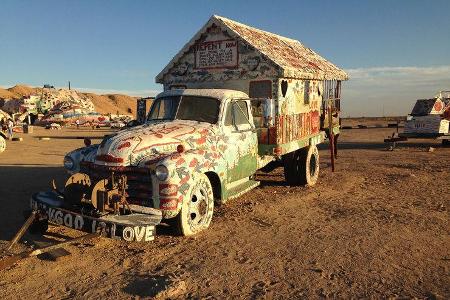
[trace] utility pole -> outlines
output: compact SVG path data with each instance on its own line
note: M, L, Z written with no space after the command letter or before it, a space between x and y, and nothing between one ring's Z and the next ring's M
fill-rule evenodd
M70 91L71 88L70 81L68 81L68 85Z

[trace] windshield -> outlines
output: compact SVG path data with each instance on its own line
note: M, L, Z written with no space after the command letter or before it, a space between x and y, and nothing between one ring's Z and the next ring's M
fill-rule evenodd
M153 104L147 119L147 121L170 120L178 119L179 120L192 120L201 122L205 122L213 124L217 124L220 106L220 101L217 99L208 97L190 96L171 96L169 97L164 97L156 99Z

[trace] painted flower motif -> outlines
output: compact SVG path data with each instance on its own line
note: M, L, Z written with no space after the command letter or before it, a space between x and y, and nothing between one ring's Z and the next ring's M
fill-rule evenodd
M181 194L186 195L187 191L188 192L190 185L186 183L183 184L179 183L181 184L178 189ZM182 200L182 195L181 197L181 202Z
M191 175L187 174L182 178L181 177L180 184L181 185L182 185L188 182L190 178L190 176Z
M177 153L175 153L171 155L171 160L178 160L181 156L181 154Z
M206 141L206 136L203 136L195 141L197 142L195 143L200 144L204 144Z
M194 167L197 166L198 162L197 158L193 158L189 165L190 167Z
M219 150L222 152L226 152L224 151L228 148L227 147L224 143L223 145L219 145Z
M177 160L176 165L179 166L183 164L184 162L185 164L185 159L183 158L181 158Z

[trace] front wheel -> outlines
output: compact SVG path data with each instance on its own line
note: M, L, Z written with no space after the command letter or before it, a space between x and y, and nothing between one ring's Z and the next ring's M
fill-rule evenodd
M185 236L192 235L208 228L212 220L214 205L214 200L212 187L208 177L204 174L200 174L195 181L191 190L189 199L184 199L181 210L176 219L176 225L179 233Z

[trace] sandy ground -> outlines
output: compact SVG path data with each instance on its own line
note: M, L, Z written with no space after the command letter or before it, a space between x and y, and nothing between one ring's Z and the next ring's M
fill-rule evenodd
M161 298L292 298L383 298L387 297L450 298L449 265L450 258L449 219L450 197L450 148L442 148L437 141L415 140L401 145L394 151L387 151L382 139L391 134L394 129L359 129L344 131L340 138L340 150L335 173L331 173L329 156L325 144L321 150L321 173L319 183L314 188L290 187L283 183L282 169L278 169L269 174L257 174L262 186L216 209L211 229L192 238L174 236L167 228L161 227L156 241L146 244L128 243L100 238L90 242L67 247L71 254L54 262L35 257L22 260L12 268L0 272L0 295L1 299L90 298L110 298L125 299L157 296ZM58 132L39 129L32 135L23 135L24 142L9 142L7 151L0 155L0 250L23 223L22 212L27 207L32 192L48 189L51 177L61 184L66 176L61 166L64 153L83 144L81 139L55 139L40 141L34 137L44 135L101 136L109 132L102 129L94 131L67 129ZM49 235L42 237L28 235L14 248L15 252L25 249L35 241L43 241L79 236L80 232L51 226Z

